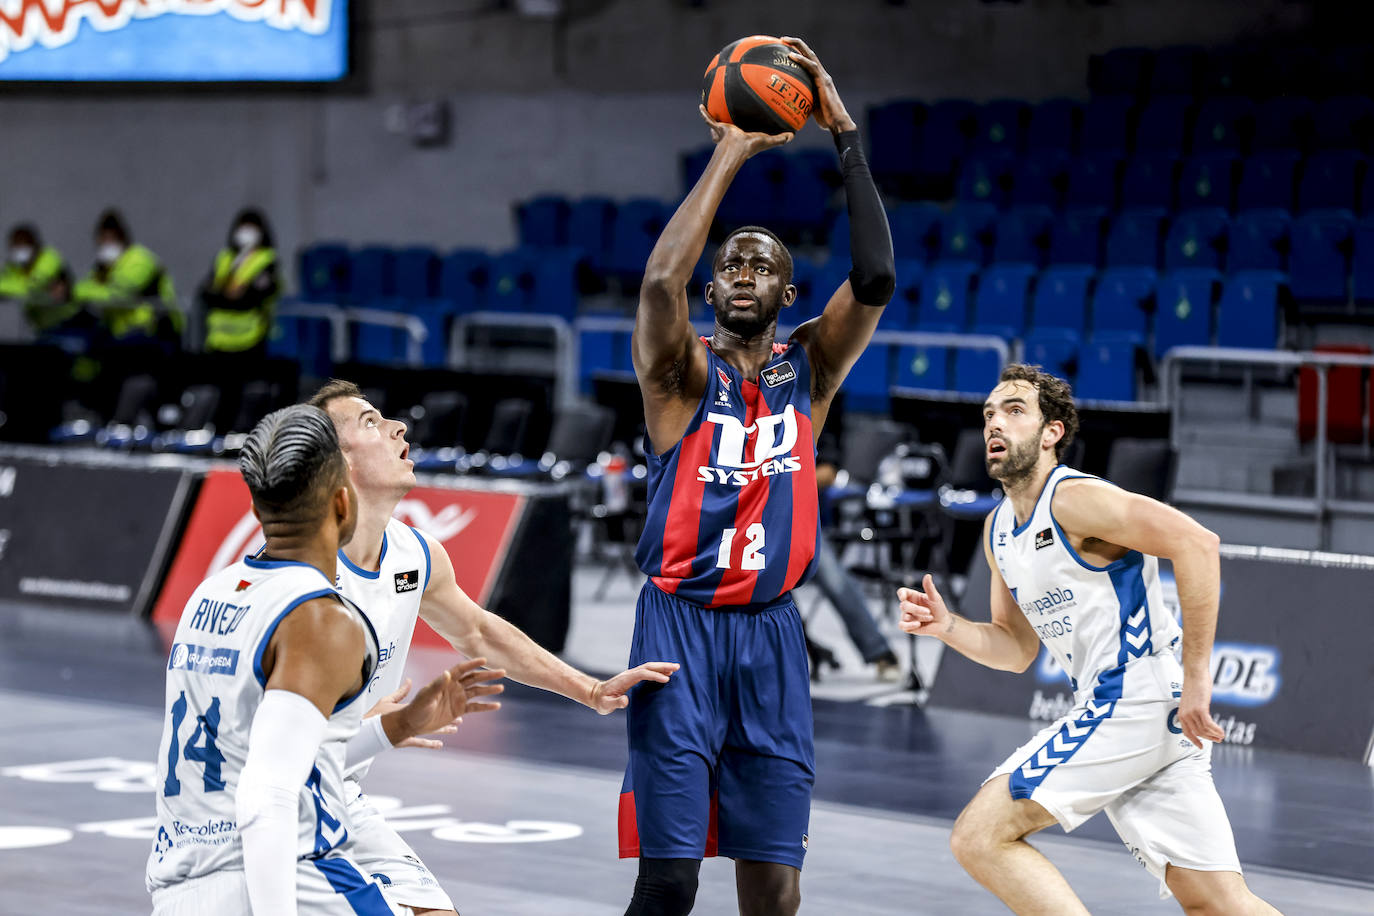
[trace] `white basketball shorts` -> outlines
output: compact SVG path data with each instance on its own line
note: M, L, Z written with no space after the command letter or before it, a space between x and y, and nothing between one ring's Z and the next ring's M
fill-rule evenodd
M367 796L350 781L347 785L348 802L347 811L351 826L348 848L349 855L363 871L379 883L388 899L396 905L424 909L457 910L450 898L414 851L386 822L383 817L368 801Z
M349 856L335 854L319 859L300 859L297 864L297 903L299 916L405 916L408 912L395 906L386 899L379 884L367 876ZM244 872L240 870L223 870L156 890L152 893L153 916L202 916L206 914L248 914L252 913Z

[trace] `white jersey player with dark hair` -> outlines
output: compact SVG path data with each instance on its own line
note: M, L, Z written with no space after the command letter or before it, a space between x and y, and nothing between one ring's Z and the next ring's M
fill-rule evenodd
M166 720L157 758L157 827L145 874L156 914L393 914L378 885L349 856L351 830L344 787L346 742L358 732L364 692L378 665L379 647L367 615L333 588L337 551L356 529L357 504L332 422L317 408L299 406L272 413L257 425L244 444L239 463L267 540L263 552L214 574L194 591L179 621L167 665ZM481 704L466 704L467 696L496 690L478 684L500 673L479 671L480 659L443 673L392 724L399 736L429 733Z
M1035 367L1014 364L1005 369L983 407L987 468L1007 494L984 525L984 550L992 572L990 622L974 622L949 611L929 575L920 589L899 589L903 631L934 636L974 661L996 669L1024 671L1036 660L1042 642L1072 678L1074 708L1012 754L992 774L955 822L950 844L960 865L1016 913L1072 916L1088 912L1058 870L1025 839L1056 822L1068 832L1103 810L1131 852L1160 882L1161 897L1172 893L1189 914L1272 914L1278 912L1251 892L1243 878L1226 813L1212 781L1209 742L1225 737L1210 715L1210 658L1220 599L1218 537L1180 511L1057 463L1078 425L1069 385ZM1173 561L1183 627L1162 603L1157 557Z

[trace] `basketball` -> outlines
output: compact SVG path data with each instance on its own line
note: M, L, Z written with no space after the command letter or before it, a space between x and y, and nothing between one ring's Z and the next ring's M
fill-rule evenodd
M788 56L793 49L775 37L756 35L737 40L727 45L712 59L705 72L701 100L709 115L717 121L732 123L747 132L780 133L799 130L810 116L815 99L815 85L809 73Z

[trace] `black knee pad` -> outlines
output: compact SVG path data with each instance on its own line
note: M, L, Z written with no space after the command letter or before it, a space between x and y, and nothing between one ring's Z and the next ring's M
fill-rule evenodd
M685 916L692 911L698 886L698 878L701 862L697 859L685 859L639 858L639 871L630 905L625 916Z

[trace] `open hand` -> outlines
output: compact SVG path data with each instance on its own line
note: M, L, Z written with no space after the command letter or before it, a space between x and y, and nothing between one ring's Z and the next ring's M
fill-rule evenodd
M1178 721L1186 738L1198 748L1202 748L1202 738L1215 742L1223 741L1226 733L1210 716L1210 704L1211 684L1209 679L1185 676L1178 711Z
M802 39L793 37L782 37L780 41L794 49L789 56L811 76L816 86L816 94L812 115L819 126L834 133L838 133L856 129L856 124L849 115L830 76L821 63L817 55Z
M504 670L484 670L485 659L479 658L460 663L445 671L420 690L411 702L403 703L412 683L408 678L398 690L380 700L366 715L385 715L384 728L395 747L442 748L442 741L419 736L452 734L464 713L492 711L500 707L500 702L474 702L473 698L498 694L504 690L504 686L488 683L505 676Z
M760 132L745 132L732 123L718 121L712 118L703 104L698 106L700 114L710 128L713 142L718 145L726 143L740 147L745 158L749 158L761 151L783 145L796 135L790 131L779 134L771 134Z
M916 635L941 635L953 624L953 618L937 588L931 575L926 574L922 583L924 591L910 588L900 588L897 592L901 614L898 627L904 632Z
M628 705L628 692L636 685L644 681L667 683L671 675L680 668L680 664L664 662L649 662L623 672L605 681L598 682L592 689L588 705L603 716Z

